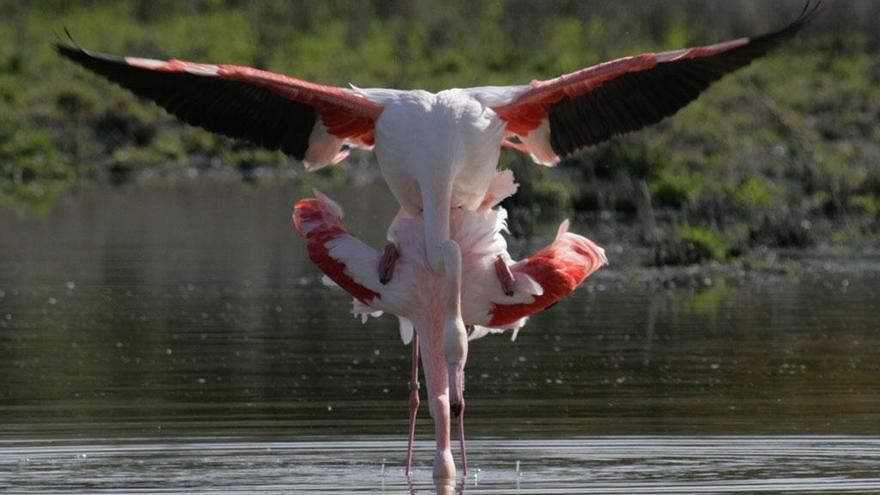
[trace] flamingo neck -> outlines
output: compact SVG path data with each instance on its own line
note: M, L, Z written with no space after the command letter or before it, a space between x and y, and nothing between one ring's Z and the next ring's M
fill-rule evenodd
M443 244L442 249L445 267L445 283L446 307L443 332L444 354L448 364L458 364L463 366L467 352L467 336L461 314L461 253L459 245L454 241L450 240Z
M444 278L445 276L446 312L447 318L452 317L460 317L461 291L461 252L458 243L454 241L447 241L442 247L445 269Z

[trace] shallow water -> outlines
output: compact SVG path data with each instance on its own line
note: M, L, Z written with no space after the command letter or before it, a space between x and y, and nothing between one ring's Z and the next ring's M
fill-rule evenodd
M388 317L363 324L351 317L349 298L322 285L289 221L293 200L309 194L288 181L251 187L233 182L75 189L45 215L0 210L0 491L306 491L349 492L410 489L402 473L405 443L409 349L400 344L394 319ZM655 285L630 282L640 267L615 264L616 249L610 249L612 266L554 308L533 318L515 342L494 335L472 344L468 365L469 493L519 493L835 492L880 490L880 335L877 322L880 279L876 259L851 270L808 271L798 278L763 276L706 279L699 288L657 289ZM381 184L363 188L327 190L345 206L347 223L367 241L379 247L395 210ZM413 490L432 493L430 420L424 407L420 416ZM601 225L575 225L602 245L613 245L612 231ZM514 244L520 253L535 246Z
M471 442L470 475L448 487L434 485L429 465L417 466L411 481L402 475L401 439L315 439L308 441L239 441L182 438L172 442L86 440L18 443L6 444L0 452L0 482L15 489L32 492L65 490L86 492L115 491L171 492L190 491L226 492L283 491L294 493L310 491L349 493L387 491L493 493L721 493L864 492L880 490L877 467L880 462L880 438L830 436L701 436L671 437L620 436L546 440L480 439ZM432 445L421 441L415 453L422 458L432 457Z

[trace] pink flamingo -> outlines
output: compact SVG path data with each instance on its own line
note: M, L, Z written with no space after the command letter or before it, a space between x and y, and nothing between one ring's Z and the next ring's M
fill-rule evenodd
M524 325L526 317L551 305L573 290L589 275L606 263L604 251L590 240L568 232L568 221L562 223L554 242L523 261L512 263L501 233L505 225L506 211L493 207L514 189L511 172L498 172L478 211L458 209L451 214L450 239L440 247L446 271L441 275L430 268L425 249L424 217L397 216L387 235L400 248L394 278L383 285L376 267L381 254L354 237L342 224L342 211L338 205L315 190L315 199L303 199L296 204L294 222L304 239L311 259L326 275L355 298L355 311L365 315L383 311L397 315L401 321L401 334L405 342L413 341L413 359L406 472L411 472L415 418L418 405L418 359L421 351L431 414L435 423L436 450L433 475L439 478L453 478L456 472L450 447L450 415L457 417L462 467L466 475L467 461L464 440L464 372L469 340L508 328L518 329ZM509 295L494 281L498 258L511 265L513 294Z
M692 101L713 82L770 51L802 29L815 14L819 4L811 9L808 1L799 17L785 28L761 36L745 37L707 46L625 57L557 77L524 85L444 90L436 94L420 90L367 89L330 87L248 67L113 56L85 50L77 46L57 45L57 52L141 96L151 99L184 121L221 134L246 139L301 159L309 171L342 161L351 147L375 148L379 168L405 214L411 217L424 213L425 245L430 266L439 271L442 264L441 246L450 238L450 213L454 208L477 209L494 175L502 145L528 154L537 163L551 165L583 148L660 121ZM392 273L396 246L389 246L380 262L384 274ZM509 284L509 272L499 269L503 284Z
M309 241L310 256L319 266L364 305L386 304L396 284L390 279L408 273L395 265L419 266L423 271L404 279L426 284L416 292L434 296L406 307L433 314L415 327L425 335L446 334L447 384L452 390L453 400L458 400L466 355L461 329L464 322L482 322L465 308L470 300L491 304L487 326L504 326L500 314L518 318L542 308L550 294L563 294L577 286L557 281L589 257L563 228L554 244L511 268L505 249L490 259L467 252L456 232L456 219L482 210L492 189L501 146L527 153L536 163L550 165L586 147L657 122L683 108L713 82L768 52L802 29L819 9L808 4L793 23L775 32L701 47L626 57L527 85L452 89L435 93L386 89L334 88L248 67L122 57L91 52L77 46L57 45L58 53L142 96L151 99L184 121L229 136L243 138L301 159L309 171L342 161L352 147L374 148L380 168L402 210L389 235L392 243L374 257L366 246L359 246L360 258L331 257L335 245L356 246L339 222L342 213L327 200L301 204L296 214L323 211L320 241ZM486 285L486 277L471 282L459 268L475 258L492 265L487 279L501 279L495 286L507 299L497 305L489 296L466 297L456 309L453 296ZM461 312L461 318L448 318L447 331L433 332L439 317L438 300L447 301L446 316ZM455 471L445 453L434 473L442 477ZM521 292L524 275L541 287L541 293ZM442 404L438 377L432 394L432 411ZM559 263L558 253L578 253L574 263ZM535 297L531 303L513 302L522 293ZM432 342L413 348L438 349L440 344ZM439 376L426 365L426 376ZM422 231L420 236L413 235L412 224ZM372 272L361 260L373 262Z

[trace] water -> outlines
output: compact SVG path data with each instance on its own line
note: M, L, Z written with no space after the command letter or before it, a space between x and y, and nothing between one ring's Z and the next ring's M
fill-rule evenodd
M257 491L362 493L380 491L429 493L461 490L470 493L723 493L864 492L880 490L877 468L880 458L880 442L877 438L822 436L623 437L619 436L546 440L482 439L471 442L471 475L446 490L432 482L430 465L417 466L411 483L401 474L401 440L325 439L291 442L181 439L172 443L157 443L144 440L107 443L55 442L48 444L6 445L0 453L0 482L11 482L13 488L32 492L65 490L89 492L110 491L177 492L199 490L243 493ZM423 441L415 452L422 458L432 457L432 446Z
M432 428L425 407L419 418L416 470L411 486L403 475L410 349L401 345L393 318L363 324L349 316L349 298L322 285L290 223L292 203L309 192L288 181L255 186L220 182L71 190L45 215L0 208L0 491L289 492L447 491L430 480ZM492 335L472 345L468 365L468 431L471 474L462 487L469 493L612 493L853 492L880 491L880 335L877 324L880 277L877 260L825 260L828 270L807 270L801 276L696 277L699 287L658 289L645 272L614 249L614 229L599 224L574 227L610 247L612 264L562 303L532 319L516 341ZM380 183L357 188L326 188L346 208L346 222L364 239L379 247L395 209Z

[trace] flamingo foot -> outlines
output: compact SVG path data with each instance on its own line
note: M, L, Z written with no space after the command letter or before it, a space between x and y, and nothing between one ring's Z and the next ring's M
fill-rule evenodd
M379 263L378 269L379 279L381 284L386 285L391 280L396 262L399 257L399 252L396 247L396 245L392 243L388 243L383 250Z
M514 296L514 277L510 269L507 265L503 258L499 254L494 264L495 271L504 292L509 297Z
M408 441L405 471L406 476L412 476L412 464L416 419L418 408L420 403L419 394L420 385L418 379L418 365L419 347L418 335L414 334L412 343L413 349L413 356L412 379L409 385L410 389L410 396L409 405L410 411L409 418Z

